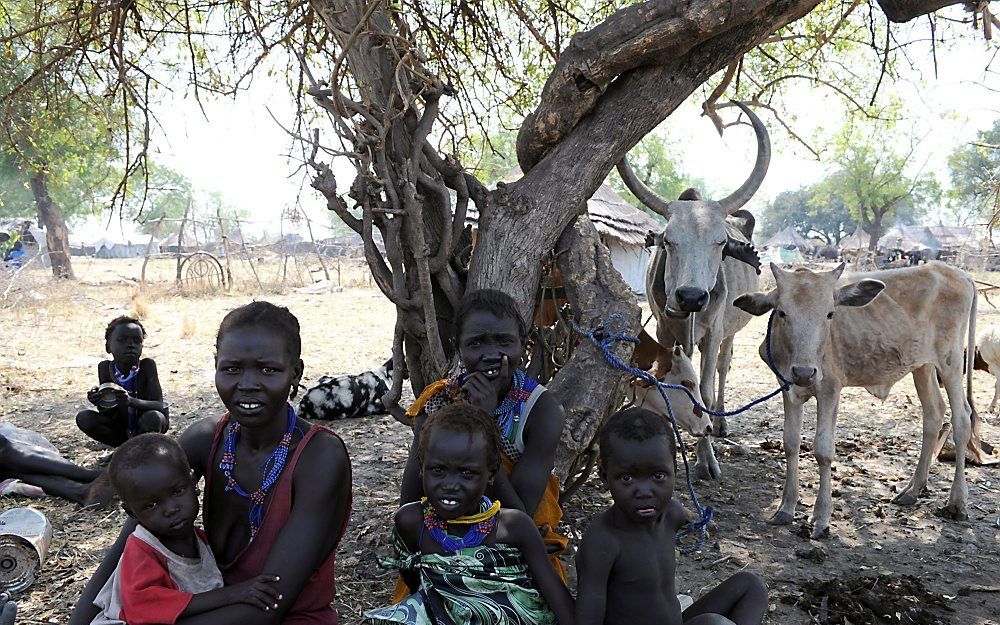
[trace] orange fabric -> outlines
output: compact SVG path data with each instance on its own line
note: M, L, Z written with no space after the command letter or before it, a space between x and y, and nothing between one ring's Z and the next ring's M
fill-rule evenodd
M567 584L566 573L558 557L566 550L569 541L568 537L557 534L555 530L562 518L563 512L559 504L560 484L558 477L551 473L541 500L535 512L534 519L536 526L540 528L546 527L543 538L547 550L554 546L558 547L558 551L549 554L549 558L563 582ZM513 461L504 454L501 455L503 469L509 478L514 466Z
M403 600L412 593L400 575L397 575L396 583L392 598L392 604L395 605Z
M448 379L444 378L432 383L425 388L420 395L406 411L406 415L411 418L416 417L420 412L428 400L435 394L446 386Z

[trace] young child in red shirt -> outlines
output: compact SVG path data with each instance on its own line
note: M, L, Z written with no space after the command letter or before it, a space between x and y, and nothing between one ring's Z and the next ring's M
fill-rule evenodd
M210 612L214 609L239 603L247 603L266 611L277 607L277 601L282 598L274 584L278 577L261 575L240 584L224 587L222 576L203 531L193 525L199 509L197 492L185 454L175 440L163 434L147 433L128 439L113 454L109 469L110 479L127 513L140 524L128 539L118 566L93 602L101 610L91 625L171 625L181 618Z

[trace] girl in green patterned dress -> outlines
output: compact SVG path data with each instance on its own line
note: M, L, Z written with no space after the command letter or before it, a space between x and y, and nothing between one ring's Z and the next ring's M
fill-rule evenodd
M415 625L572 625L573 599L549 561L542 539L531 517L519 510L504 508L484 495L500 466L500 444L498 430L487 412L462 401L441 409L428 419L421 431L418 454L424 499L403 505L395 514L393 540L397 558L387 562L399 570L412 595L394 605L365 613L372 624L398 623Z

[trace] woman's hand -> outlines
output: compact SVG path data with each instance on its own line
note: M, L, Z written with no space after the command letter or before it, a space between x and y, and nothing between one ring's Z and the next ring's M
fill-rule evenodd
M283 599L275 583L281 580L278 576L265 575L259 575L244 582L224 588L227 592L232 593L228 598L229 604L243 603L253 606L265 611L278 607L278 601Z
M468 396L470 403L485 410L489 414L493 413L498 405L497 398L509 389L500 387L508 384L508 380L510 369L507 355L502 355L499 373L495 380L491 380L482 372L473 372L466 377L462 384L462 388Z

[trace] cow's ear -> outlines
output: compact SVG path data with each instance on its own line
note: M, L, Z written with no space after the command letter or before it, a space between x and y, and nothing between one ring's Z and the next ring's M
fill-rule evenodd
M645 238L645 247L656 247L662 244L663 238L663 233L661 232L647 231Z
M885 289L886 284L878 280L870 279L863 279L861 281L843 286L838 289L836 295L836 304L840 306L861 307L867 305Z
M830 274L833 277L834 281L839 280L847 263L841 262L832 270L831 270Z
M733 305L755 316L760 316L771 310L775 307L777 298L777 292L775 288L767 293L759 293L745 294L737 298L733 303Z

